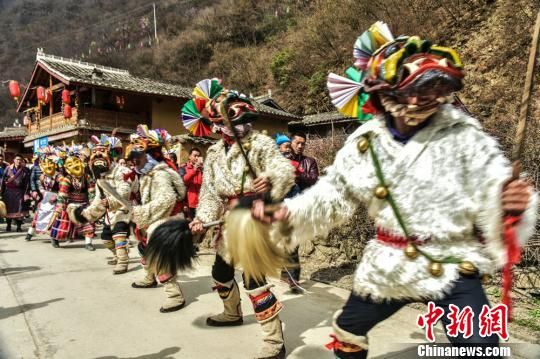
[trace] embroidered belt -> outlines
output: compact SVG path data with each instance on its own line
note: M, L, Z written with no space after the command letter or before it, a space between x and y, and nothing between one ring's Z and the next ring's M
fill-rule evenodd
M376 233L377 235L377 240L385 244L395 248L404 248L408 245L407 237L395 234L383 228L377 227ZM415 236L411 236L411 241L416 245L421 245L430 240L430 237L422 240Z

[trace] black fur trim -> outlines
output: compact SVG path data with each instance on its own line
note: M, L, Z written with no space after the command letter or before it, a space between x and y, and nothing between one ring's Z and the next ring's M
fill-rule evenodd
M73 213L77 221L82 224L86 224L88 221L82 214L83 210L86 209L82 206L80 206L76 208Z
M153 232L144 251L144 256L147 265L159 275L166 273L176 274L178 270L180 270L192 267L194 257L196 253L191 232L189 228L189 222L185 220L169 220L156 228Z

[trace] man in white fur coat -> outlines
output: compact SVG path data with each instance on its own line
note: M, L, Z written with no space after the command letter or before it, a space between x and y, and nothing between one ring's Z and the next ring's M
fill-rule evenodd
M279 152L272 138L251 129L251 122L257 118L258 114L248 98L235 92L225 90L208 102L204 112L206 117L212 121L215 129L222 134L222 139L208 149L204 166L203 179L195 220L190 224L193 233L203 232L203 223L209 223L223 218L226 211L234 206L236 202L249 201L264 194L272 201L281 201L294 184L294 167ZM244 279L244 286L254 307L255 316L263 331L263 346L256 358L285 358L285 348L281 321L278 316L282 306L270 289L271 285L250 278L249 282ZM225 250L225 239L221 235L216 239L217 254L212 270L212 276L215 282L214 288L218 293L224 304L224 312L207 318L207 325L219 327L242 325L243 321L239 289L234 277L235 267L229 263ZM253 173L241 152L240 146L235 138L240 142L252 168ZM224 120L222 110L227 112L230 126ZM222 109L222 101L228 103Z
M497 334L485 336L479 334L478 320L484 305L489 305L481 284L481 277L509 264L507 249L518 241L523 245L533 233L537 214L537 195L528 183L513 177L511 165L495 140L483 131L479 122L451 104L452 94L462 88L463 66L457 54L451 49L433 45L416 37L401 37L394 39L385 24L377 23L361 36L355 44L355 65L347 70L347 79L331 73L328 83L333 102L343 112L361 119L373 117L352 134L318 183L299 196L289 200L271 217L264 215L264 206L261 202L254 204L253 215L262 221L279 221L279 228L293 238L293 245L317 235L327 235L330 229L341 224L351 217L360 203L364 203L377 228L377 237L368 243L354 277L353 291L345 305L334 317L334 341L329 346L338 358L366 358L368 351L368 333L375 325L389 317L408 303L432 301L444 311L443 324L449 324L450 305L455 305L461 310L468 306L473 310L475 320L471 337L461 334L447 337L453 345L498 346ZM350 102L340 100L340 91L349 86L351 90ZM518 219L512 224L505 223L508 218ZM502 235L509 230L515 237Z
M129 260L127 242L130 230L129 225L130 220L129 211L119 200L103 191L97 183L94 198L88 207L68 212L72 221L77 222L84 221L95 222L105 215L105 224L102 234L105 247L113 253L113 259L108 263L114 265L113 274L122 274L127 272ZM136 176L130 176L131 170L126 167L116 165L110 160L122 155L122 144L119 138L103 134L99 137L91 136L92 148L89 163L90 171L95 181L102 179L108 182L125 201L129 202L132 194L138 192L138 184Z
M185 195L185 186L173 163L164 157L162 148L168 146L171 138L167 131L160 129L150 131L146 125L138 125L136 134L131 135L131 143L128 156L135 164L135 172L139 179L140 205L133 206L130 216L131 221L136 224L135 234L140 242L139 248L143 250L153 231L161 224L179 214L182 208L181 202ZM156 277L164 286L166 298L159 312L165 313L180 310L185 304L185 300L178 283L176 273L153 273L147 270L143 259L143 265L145 269L145 275L143 279L132 283L132 288L152 288L157 286Z

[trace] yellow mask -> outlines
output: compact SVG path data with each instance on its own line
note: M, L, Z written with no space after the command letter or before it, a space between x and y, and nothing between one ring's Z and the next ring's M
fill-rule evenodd
M65 162L64 167L67 173L75 177L81 177L84 173L84 163L82 162L80 158L71 156L67 158Z
M41 160L39 161L39 165L43 173L49 176L53 176L56 172L56 165L51 159L45 158L47 159Z

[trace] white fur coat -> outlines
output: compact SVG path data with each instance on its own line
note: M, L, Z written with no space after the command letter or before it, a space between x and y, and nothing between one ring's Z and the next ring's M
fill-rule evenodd
M134 206L132 210L131 220L141 228L146 230L149 238L152 230L170 218L171 213L177 202L185 197L186 190L182 179L179 174L172 169L165 163L159 163L146 175L140 176L139 181L141 200L141 205Z
M83 210L82 215L91 222L95 222L107 212L107 223L113 227L116 223L121 221L129 223L130 219L129 213L118 200L113 197L106 194L102 195L108 200L109 207L105 208L101 202L102 193L100 187L96 185L95 192L95 197L89 206ZM104 178L113 188L115 188L119 195L127 201L129 201L132 193L136 193L138 190L138 180L126 180L125 176L132 172L128 167L116 166L106 174Z
M385 178L410 232L420 238L431 238L421 248L438 259L450 255L473 262L482 273L490 273L503 265L506 253L501 235L502 229L501 193L503 183L511 174L511 167L495 140L483 131L478 121L449 105L444 105L435 115L430 124L418 132L404 145L394 140L388 130L382 117L377 117L363 125L350 136L325 175L312 187L302 194L286 202L291 214L290 220L293 227L293 243L318 235L327 235L329 230L347 220L354 212L359 202L367 203L370 216L375 219L376 226L403 236L402 231L388 202L375 197L372 192L378 184L369 150L360 154L356 144L363 134L373 134L372 143L380 161ZM402 249L391 247L373 239L367 245L355 274L354 291L361 296L370 295L377 300L388 298L441 298L459 276L456 264L443 264L444 272L440 278L433 278L427 270L428 262L422 255L413 260L407 259ZM537 211L537 196L535 192L517 230L522 245L533 234ZM483 245L475 236L475 229L480 229L485 241Z
M237 143L233 144L226 153L225 148L225 142L221 140L208 149L204 166L203 179L199 200L196 217L205 223L218 220L222 217L226 209L228 198L238 195L237 190L241 188L242 177L246 166L245 160L241 153ZM249 142L251 147L247 154L249 161L258 177L267 177L271 183L271 197L275 200L282 200L294 184L294 168L291 164L278 150L274 140L263 134L253 132L241 140L243 144ZM253 192L253 178L248 174L245 179L243 193Z

